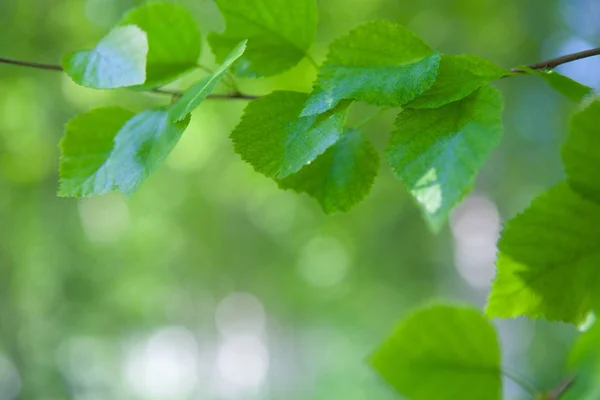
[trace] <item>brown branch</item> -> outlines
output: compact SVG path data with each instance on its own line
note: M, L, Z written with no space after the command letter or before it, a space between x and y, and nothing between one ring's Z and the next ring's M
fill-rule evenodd
M18 60L0 57L0 64L4 64L13 65L37 69L55 71L60 72L64 72L64 69L59 65L38 63ZM228 94L212 94L205 97L208 99L222 100L233 99L246 100L251 101L261 96L257 96L249 95L236 91ZM153 88L151 92L164 95L169 95L175 98L182 97L184 92L160 88Z
M561 65L575 61L591 57L600 55L600 47L596 48L574 53L554 58L548 60L533 64L527 66L528 68L536 70L553 69ZM525 72L517 68L513 68L510 72L516 73L520 73Z

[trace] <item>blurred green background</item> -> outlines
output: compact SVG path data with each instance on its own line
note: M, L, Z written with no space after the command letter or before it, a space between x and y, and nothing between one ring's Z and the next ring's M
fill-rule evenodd
M365 359L409 309L438 299L483 306L494 272L495 244L502 222L524 208L533 197L562 177L558 145L564 139L572 104L532 77L516 77L498 82L506 98L505 137L484 168L472 195L456 210L448 226L438 236L429 233L416 206L384 162L371 195L350 213L327 217L309 197L279 190L272 181L258 174L235 155L227 135L238 122L244 101L206 101L193 117L192 124L167 162L129 201L116 194L81 200L56 197L59 142L65 122L76 114L101 105L120 104L135 111L170 101L166 98L124 91L95 91L79 87L61 74L0 64L0 399L154 399L278 399L392 399L398 397L366 366ZM362 22L381 18L405 24L442 52L478 54L508 68L599 45L600 31L600 3L596 0L319 0L321 24L312 55L322 62L329 42ZM58 64L63 53L94 44L126 10L144 2L133 0L0 0L0 56ZM519 319L493 322L500 328L505 365L541 387L554 387L563 376L565 355L578 330L565 325ZM305 61L291 71L274 79L238 80L244 92L261 95L279 87L309 92L316 71ZM191 8L204 34L224 27L218 11L211 0L180 0ZM600 87L600 59L589 59L561 67L559 71L596 88ZM380 149L384 147L394 116L386 115L364 128ZM519 388L506 381L506 399L528 398ZM354 106L351 121L359 121L373 112L370 107ZM206 44L201 61L210 66L214 60ZM181 89L194 80L193 75L180 83Z

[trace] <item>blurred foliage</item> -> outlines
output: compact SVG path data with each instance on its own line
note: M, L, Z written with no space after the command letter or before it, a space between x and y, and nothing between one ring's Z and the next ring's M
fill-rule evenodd
M327 217L309 196L282 191L234 155L228 135L237 123L244 105L243 101L207 102L194 114L190 127L165 165L127 202L118 194L82 200L57 198L58 143L67 119L90 108L114 103L136 110L167 103L168 98L122 91L100 92L79 87L59 73L0 65L0 342L0 399L331 399L396 398L395 394L368 369L364 360L408 309L435 296L482 305L489 288L500 222L524 208L531 198L563 177L558 147L564 136L573 104L534 78L518 77L498 82L506 99L505 136L478 178L475 194L456 210L449 225L438 235L430 234L413 201L385 165L369 197L349 213ZM600 4L593 0L420 0L320 0L319 33L312 54L321 63L330 41L362 22L380 18L403 23L442 52L477 54L507 68L541 60L600 39ZM139 0L1 0L0 5L0 56L58 64L64 53L91 46ZM564 376L566 352L577 331L571 327L539 321L498 321L504 363L542 387L553 387ZM244 93L261 94L276 89L309 91L316 72L305 60L297 68L273 78L237 81ZM194 12L203 35L223 29L223 21L211 0L180 0ZM384 115L363 128L381 151L392 127L393 115ZM574 77L598 69L597 59L566 66L561 72ZM361 121L373 111L369 106L353 106L351 118ZM519 389L506 382L505 393L508 399L527 398ZM214 59L205 43L201 61L214 66ZM598 76L583 82L598 87Z

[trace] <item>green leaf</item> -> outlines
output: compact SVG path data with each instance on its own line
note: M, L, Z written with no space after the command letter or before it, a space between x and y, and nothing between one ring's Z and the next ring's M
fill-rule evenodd
M146 33L136 26L131 25L115 28L98 43L94 49L78 51L68 54L63 59L63 68L75 83L87 87L97 89L111 89L142 84L146 79L145 67L148 50L148 45Z
M314 92L301 115L319 114L333 108L341 99L356 99L371 104L385 106L398 106L406 104L429 88L435 80L440 62L440 55L432 50L425 42L403 26L383 21L376 21L359 26L345 36L334 41L330 47L328 57L320 72Z
M433 85L424 93L406 105L406 107L419 108L437 108L447 104L464 98L469 95L482 86L490 82L501 78L509 73L487 60L477 56L469 55L442 55L439 73Z
M215 0L224 17L226 24L226 29L222 34L209 34L209 41L218 61L223 62L232 49L241 41L248 39L248 48L243 57L233 66L233 70L236 75L244 77L252 77L271 76L289 69L301 61L306 55L315 38L318 20L318 11L315 0L296 0L292 1L278 0Z
M144 87L153 87L168 83L184 73L196 67L201 50L201 37L196 21L189 11L183 6L168 2L151 2L133 9L125 14L119 25L135 25L142 29L147 34L148 42L148 52L146 68L146 79Z
M387 339L371 358L371 364L400 394L412 400L500 400L502 390L499 343L493 326L479 311L468 308L459 308L440 305L415 312L399 325L391 337Z
M599 298L600 284L600 206L583 198L573 191L566 182L562 182L534 200L527 210L507 223L499 243L499 254L497 264L497 273L487 305L487 314L492 317L515 317L524 315L532 318L543 317L553 321L580 323L585 320L594 300Z
M171 107L171 118L175 121L183 120L189 114L202 103L207 96L213 91L215 87L233 63L243 54L246 47L246 41L239 43L239 44L226 59L224 62L214 73L200 81L191 88L187 90L183 96Z
M581 111L574 115L571 124L571 131L562 150L562 156L569 182L574 189L582 195L600 204L600 100L595 100L590 103Z
M243 160L251 164L258 172L275 179L282 179L297 172L304 166L314 160L337 141L342 133L349 103L345 102L330 112L319 116L298 117L300 112L307 99L308 95L302 93L283 91L277 91L249 103L240 122L231 135L236 153L240 154Z
M525 67L518 68L526 72L531 75L537 76L543 79L554 89L566 97L576 102L580 102L583 98L592 93L593 89L578 82L570 78L560 74L552 70L536 70Z
M74 118L67 124L65 136L61 142L60 181L59 196L79 197L102 194L112 190L117 190L128 196L134 193L145 179L161 165L172 150L187 126L189 120L176 124L171 123L166 109L146 110L136 115L124 109L116 107L98 108Z
M311 163L305 166L297 173L279 182L280 187L306 193L315 198L327 214L341 211L346 212L363 199L369 192L378 170L379 164L379 156L372 144L364 137L363 133L357 130L351 130L344 133L337 142Z
M490 152L500 141L502 133L501 119L503 106L502 96L498 91L490 86L484 86L463 100L449 104L437 109L406 109L396 119L396 129L392 134L386 153L396 176L403 181L422 209L429 224L434 231L439 230L447 218L450 212L472 188L476 175Z

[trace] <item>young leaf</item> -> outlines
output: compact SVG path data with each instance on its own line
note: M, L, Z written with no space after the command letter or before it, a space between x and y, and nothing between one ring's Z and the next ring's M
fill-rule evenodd
M490 82L498 79L509 73L487 60L477 56L471 55L442 55L439 73L433 85L424 93L407 104L406 107L419 108L437 108L447 104L464 98L469 95L482 86Z
M168 156L186 128L189 120L176 124L171 123L166 109L146 110L136 115L126 110L116 107L108 107L94 110L76 117L67 124L65 136L61 142L62 155L60 165L61 183L58 195L65 196L78 197L103 194L111 190L117 190L128 196L134 193L143 181L163 163L164 159Z
M531 75L537 76L545 80L551 87L564 96L576 102L580 102L583 98L592 93L593 89L578 82L570 78L560 74L553 70L536 70L525 67L518 68L526 72Z
M562 150L562 156L569 182L572 188L584 196L600 204L600 100L594 100L585 108L574 116L571 123L571 131Z
M581 323L587 316L593 300L600 298L600 268L600 205L586 200L573 191L566 182L562 182L534 200L527 210L507 223L499 243L499 254L497 264L497 275L487 304L487 314L492 317L514 317L519 316L542 317L555 321Z
M318 114L331 109L342 99L357 99L370 104L386 106L399 106L405 104L421 94L433 84L439 68L440 55L432 50L425 42L403 26L381 21L376 21L359 26L345 36L332 43L327 59L320 72L314 92L304 109L302 115Z
M447 218L450 212L471 189L478 171L493 148L499 143L502 133L502 125L501 120L503 105L501 94L490 86L484 86L463 100L449 104L437 109L406 109L396 119L396 129L392 134L386 153L396 176L403 181L422 209L429 224L434 231L439 230Z
M243 57L233 66L233 70L236 75L244 77L252 77L271 76L282 72L294 66L304 58L315 39L318 19L318 12L315 0L243 0L215 0L224 17L226 24L226 29L222 34L209 34L209 42L219 62L223 62L232 49L241 41L248 39L248 48Z
M440 305L418 311L402 322L371 358L371 364L387 382L391 384L400 394L412 400L500 400L502 389L500 362L500 348L494 327L490 323L479 311L468 308L458 308Z
M186 8L180 5L168 2L151 2L134 9L125 14L119 25L135 25L142 29L147 35L149 45L146 67L146 79L144 87L152 87L168 83L184 73L196 67L201 50L201 39L199 30L195 19Z
M334 145L329 148L313 162L303 167L299 172L280 181L280 187L306 193L315 198L327 214L347 211L363 199L369 192L379 167L379 157L376 150L359 130L351 130L344 133Z
M97 44L95 48L88 50L77 51L66 55L63 59L63 68L75 83L94 89L111 89L142 84L146 79L145 67L148 50L148 45L146 33L136 26L131 25L115 28Z
M243 160L251 164L258 172L275 179L282 179L297 172L304 166L314 160L337 141L343 131L343 126L346 119L349 102L344 102L331 112L318 116L299 117L298 116L308 96L302 93L283 91L279 91L250 102L246 108L240 124L235 128L231 135L236 153L240 154Z
M217 84L230 67L243 53L246 47L246 41L242 41L236 47L223 63L214 73L200 81L191 88L187 90L183 96L170 108L170 112L171 118L175 121L181 121L196 108L200 105L205 98L212 92Z

